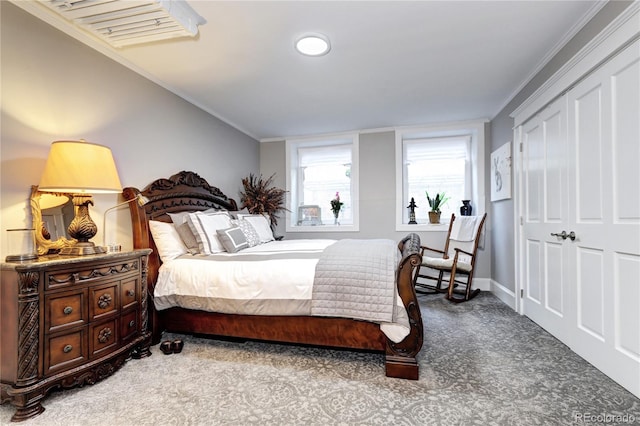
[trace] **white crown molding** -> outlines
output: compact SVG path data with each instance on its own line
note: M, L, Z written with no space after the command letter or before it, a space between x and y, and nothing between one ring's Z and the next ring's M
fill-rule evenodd
M606 1L598 1L583 15L579 21L575 23L541 60L532 70L528 75L508 96L493 115L491 119L492 120L515 98L520 91L524 89L543 68L552 60L555 55L559 53L561 49L565 47L569 42L606 4Z
M577 53L509 115L515 119L514 127L518 125L541 109L556 96L569 89L575 82L602 63L618 48L622 47L640 37L640 1L635 1Z

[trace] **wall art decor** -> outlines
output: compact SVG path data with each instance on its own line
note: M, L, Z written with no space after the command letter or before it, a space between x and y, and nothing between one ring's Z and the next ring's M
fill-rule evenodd
M491 201L497 201L511 198L511 142L508 142L492 152L491 157Z

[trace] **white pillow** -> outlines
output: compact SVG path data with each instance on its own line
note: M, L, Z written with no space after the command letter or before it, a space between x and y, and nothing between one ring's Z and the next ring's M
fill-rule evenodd
M217 235L217 230L231 227L231 220L228 214L224 213L213 213L207 214L199 212L190 214L187 216L187 222L197 241L200 253L206 255L225 251L224 247L220 242Z
M170 223L151 220L153 221L149 221L149 227L160 257L162 262L166 262L184 254L188 253L188 249L184 244L173 223Z
M238 215L243 220L245 220L251 224L257 233L260 239L260 243L264 243L276 240L270 227L269 219L263 215Z

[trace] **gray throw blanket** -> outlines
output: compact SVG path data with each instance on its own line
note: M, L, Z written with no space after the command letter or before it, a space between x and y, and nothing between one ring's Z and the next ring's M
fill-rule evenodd
M318 316L344 317L377 322L386 322L390 323L394 321L394 308L396 304L396 271L400 258L400 253L395 242L391 240L381 239L362 240L347 239L338 241L324 250L316 267L313 289L311 314Z

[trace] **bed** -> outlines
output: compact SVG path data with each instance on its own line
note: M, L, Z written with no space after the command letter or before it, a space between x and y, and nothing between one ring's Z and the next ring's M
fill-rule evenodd
M412 279L415 269L421 262L419 236L410 233L397 244L397 262L394 266L395 281L394 286L397 296L396 306L404 307L406 335L399 340L397 335L390 339L379 322L335 316L320 316L305 314L282 314L276 310L263 314L243 314L215 311L216 302L204 309L166 305L166 294L159 296L156 285L161 274L167 275L168 265L179 262L165 262L164 269L150 227L163 223L171 223L176 214L187 212L204 212L213 209L235 212L239 209L235 202L194 172L183 171L168 178L157 179L142 190L131 187L124 189L123 193L126 199L132 201L141 195L150 200L143 206L130 201L134 248L151 248L154 252L150 255L148 266L149 327L155 344L161 341L163 332L205 335L212 337L247 339L381 352L385 354L385 371L387 376L416 380L419 376L419 369L416 357L423 345L423 327L419 306L412 283ZM262 247L253 247L254 251L267 251L272 252L296 250L296 244L305 245L304 241L271 241ZM182 257L186 263L191 262L187 255ZM246 257L252 251L242 250Z

